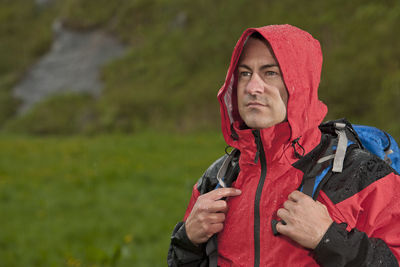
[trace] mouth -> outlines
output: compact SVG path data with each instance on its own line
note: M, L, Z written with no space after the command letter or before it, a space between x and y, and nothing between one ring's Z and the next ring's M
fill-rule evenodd
M251 101L253 102L248 102L246 105L246 107L253 108L261 107L265 107L266 105L262 103L258 102Z

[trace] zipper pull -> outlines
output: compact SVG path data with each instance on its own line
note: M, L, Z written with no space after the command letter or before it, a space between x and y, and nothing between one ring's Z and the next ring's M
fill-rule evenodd
M255 141L257 149L255 156L254 163L257 164L259 159L261 147L261 142L260 135L258 130L253 130L252 132L255 138Z

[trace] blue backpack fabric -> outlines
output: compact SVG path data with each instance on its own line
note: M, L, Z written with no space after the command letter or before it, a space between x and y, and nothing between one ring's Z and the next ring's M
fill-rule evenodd
M354 130L356 131L359 138L363 146L370 152L376 155L389 164L396 172L400 173L400 153L398 145L392 136L385 132L377 128L371 126L359 125L353 125Z

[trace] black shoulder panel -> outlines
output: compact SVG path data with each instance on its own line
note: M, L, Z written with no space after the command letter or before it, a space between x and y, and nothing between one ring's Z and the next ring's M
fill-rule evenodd
M197 188L201 195L202 194L206 193L212 190L216 187L218 183L217 176L218 172L222 165L224 161L228 156L229 155L223 155L223 156L216 160L205 172L202 177L198 180L197 184Z
M386 176L390 173L395 171L390 166L378 157L362 149L357 148L352 145L348 149L344 163L343 171L340 173L335 173L329 172L325 178L325 181L322 189L332 201L336 204L356 194L374 182Z

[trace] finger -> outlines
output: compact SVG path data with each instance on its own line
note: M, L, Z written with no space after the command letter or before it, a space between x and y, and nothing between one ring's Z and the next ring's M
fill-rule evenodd
M213 213L209 214L208 218L208 222L212 224L221 223L223 223L225 220L225 214L223 213Z
M316 203L326 210L327 210L326 204L325 206L323 203L322 203L318 201L316 201Z
M280 220L276 225L276 230L280 233L286 235L288 231L288 228L291 227L286 224L283 224Z
M241 192L239 189L233 188L218 188L204 195L205 197L207 194L207 198L211 199L212 200L217 200L221 199L225 197L230 197L237 196L241 194Z
M207 211L211 213L215 213L219 212L224 213L228 210L228 206L226 201L222 200L218 200L211 203L210 204L207 209Z
M213 223L215 224L210 224L210 232L212 232L214 234L219 232L223 230L224 226L224 224L222 223Z
M289 211L293 209L295 204L297 203L292 200L288 200L284 202L283 207L287 210Z
M289 216L289 211L285 209L281 208L279 210L278 208L277 215L278 217L287 222L288 222Z
M294 202L298 202L305 198L310 197L305 194L297 190L293 191L293 192L289 194L288 199L294 201Z

